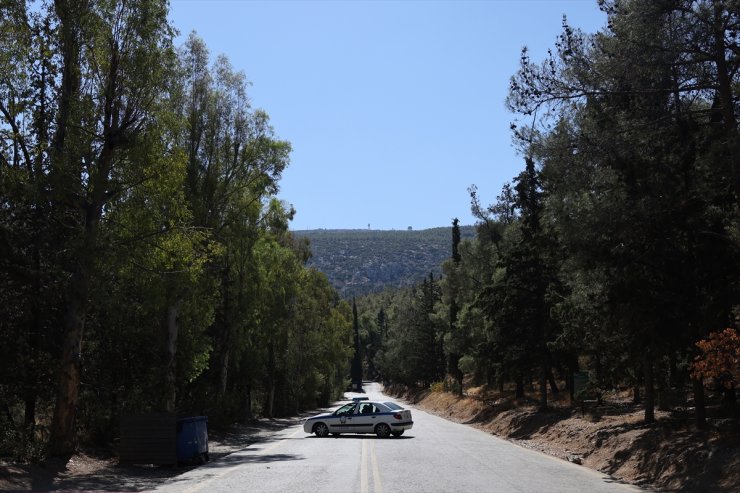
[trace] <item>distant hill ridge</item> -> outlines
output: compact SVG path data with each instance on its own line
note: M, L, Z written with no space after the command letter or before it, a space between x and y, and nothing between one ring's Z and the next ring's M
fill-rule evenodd
M307 238L310 242L313 256L308 263L327 275L331 283L344 298L380 291L387 287L404 287L420 283L431 272L440 277L442 263L451 256L452 242L452 226L418 230L324 229L294 231L295 236ZM460 226L462 239L475 237L474 226Z

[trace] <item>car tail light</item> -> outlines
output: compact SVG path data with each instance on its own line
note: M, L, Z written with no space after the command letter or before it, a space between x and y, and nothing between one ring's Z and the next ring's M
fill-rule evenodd
M402 415L399 413L395 413L393 416L396 420L400 420L402 419Z

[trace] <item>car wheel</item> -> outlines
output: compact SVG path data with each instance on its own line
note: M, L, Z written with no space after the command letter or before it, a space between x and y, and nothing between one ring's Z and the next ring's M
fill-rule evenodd
M376 426L375 431L376 435L381 438L385 438L391 435L391 431L390 427L386 424L385 423L381 423Z
M314 433L319 437L325 437L329 435L329 430L326 424L322 423L317 423L314 427Z
M404 430L399 430L397 431L393 431L392 434L395 437L399 437L404 434Z

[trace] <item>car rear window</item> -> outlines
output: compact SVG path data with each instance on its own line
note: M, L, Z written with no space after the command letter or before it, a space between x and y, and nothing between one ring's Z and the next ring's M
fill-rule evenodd
M401 410L404 408L393 402L386 402L383 404L392 410Z

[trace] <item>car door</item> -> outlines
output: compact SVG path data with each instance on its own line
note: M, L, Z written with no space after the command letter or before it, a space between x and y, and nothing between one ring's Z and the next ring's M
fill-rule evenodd
M353 430L357 433L373 433L378 420L379 409L374 403L366 402L360 402L357 407L356 412L353 418Z
M342 433L353 432L353 420L355 416L356 404L352 403L344 406L337 410L331 418L327 420L330 433Z

